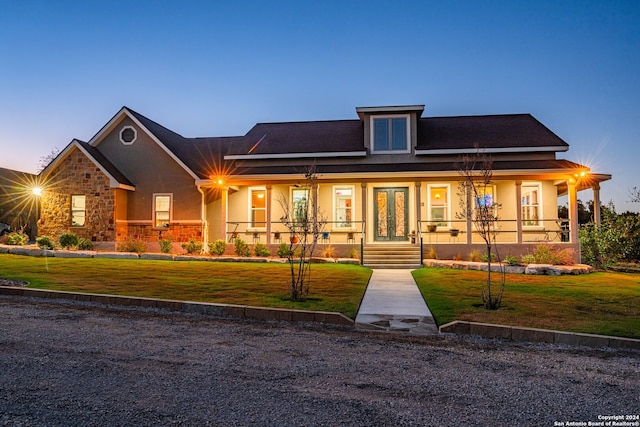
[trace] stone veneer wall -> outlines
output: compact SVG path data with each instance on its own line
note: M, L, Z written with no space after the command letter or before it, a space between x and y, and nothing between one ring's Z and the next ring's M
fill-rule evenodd
M114 219L115 205L115 190L110 187L109 178L90 160L80 150L74 150L47 179L41 198L41 212L38 227L40 237L46 235L56 240L62 233L71 232L82 238L88 239L95 242L102 242L115 241L115 223ZM86 195L86 222L84 227L71 227L71 195Z

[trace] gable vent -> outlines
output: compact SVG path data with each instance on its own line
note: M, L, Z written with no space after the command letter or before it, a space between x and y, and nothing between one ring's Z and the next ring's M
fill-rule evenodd
M134 143L137 138L137 132L135 128L131 126L126 126L121 129L121 130L119 134L120 140L124 145L130 145Z

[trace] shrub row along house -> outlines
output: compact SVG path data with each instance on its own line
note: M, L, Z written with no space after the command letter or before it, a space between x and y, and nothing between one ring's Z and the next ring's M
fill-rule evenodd
M577 192L590 188L599 207L599 182L610 179L610 175L593 174L586 166L556 158L557 153L566 152L569 145L529 114L452 117L422 117L424 105L355 108L358 117L351 120L269 123L256 124L245 136L186 138L124 106L89 142L73 140L38 176L42 189L39 234L53 236L70 231L103 247L130 239L139 239L151 243L170 238L176 243L194 239L205 244L220 239L231 241L236 238L273 245L289 239L282 221L284 199L293 219L313 191L324 225L320 244L331 244L341 256L355 248L362 252L364 265L420 265L421 250L435 250L442 259L467 254L483 245L472 223L460 214L467 196L460 193L458 161L463 154L483 153L492 156L493 181L483 196L483 203L495 204L499 216L498 238L502 256L525 254L540 241L550 241L579 252L577 228ZM558 197L568 195L570 214L565 223L558 216ZM315 184L310 189L304 176L312 166L316 174Z

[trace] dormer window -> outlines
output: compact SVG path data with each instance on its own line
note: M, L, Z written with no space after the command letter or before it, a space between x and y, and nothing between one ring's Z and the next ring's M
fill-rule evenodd
M372 153L406 153L410 152L410 148L409 144L410 138L409 115L391 115L387 116L371 116Z

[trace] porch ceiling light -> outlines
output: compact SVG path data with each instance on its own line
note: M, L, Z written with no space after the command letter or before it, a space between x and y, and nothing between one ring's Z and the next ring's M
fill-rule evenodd
M38 187L34 187L32 188L32 192L35 196L39 196L38 197L42 195L42 188Z

